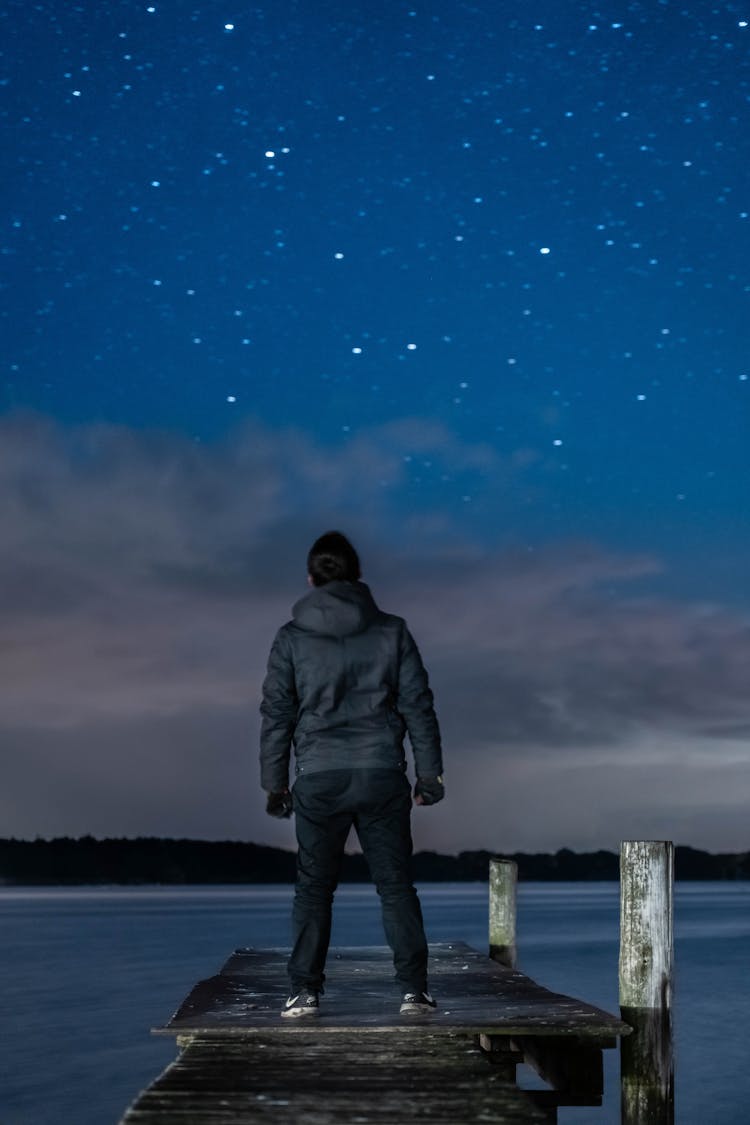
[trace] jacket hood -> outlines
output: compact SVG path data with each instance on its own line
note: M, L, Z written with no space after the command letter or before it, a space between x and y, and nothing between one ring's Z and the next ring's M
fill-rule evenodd
M345 636L361 632L371 624L379 612L368 586L362 582L333 581L313 590L294 605L292 613L295 624L307 632L331 636Z

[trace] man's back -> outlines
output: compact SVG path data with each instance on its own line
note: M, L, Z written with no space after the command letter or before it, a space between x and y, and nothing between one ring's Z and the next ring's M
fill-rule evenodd
M297 774L344 768L372 768L405 769L404 734L409 731L419 773L426 776L440 773L440 741L431 692L419 654L403 619L379 610L367 586L363 582L333 581L315 589L294 605L293 620L279 630L272 650L263 692L262 760L269 770L267 788L279 782L275 765L279 749L288 744L292 719Z

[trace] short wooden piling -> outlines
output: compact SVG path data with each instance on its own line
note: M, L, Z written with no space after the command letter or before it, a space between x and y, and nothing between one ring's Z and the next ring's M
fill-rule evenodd
M672 1125L674 1118L674 1096L671 1013L673 963L673 909L674 845L669 841L624 841L621 846L619 994L622 1019L633 1028L633 1034L621 1039L621 1125Z
M517 891L517 864L511 860L495 857L490 860L489 877L489 954L494 960L511 968L515 968L517 955L516 934Z

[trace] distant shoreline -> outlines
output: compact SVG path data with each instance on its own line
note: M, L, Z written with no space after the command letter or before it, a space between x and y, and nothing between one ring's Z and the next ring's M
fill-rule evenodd
M150 837L106 839L86 837L30 841L0 838L0 886L203 885L254 885L292 883L295 877L295 853L289 850L235 841L214 841ZM619 880L619 856L606 850L580 854L564 848L554 853L503 853L481 850L448 855L423 850L412 857L415 882L487 882L490 858L503 854L517 863L521 882L595 882ZM742 881L750 879L750 852L713 854L678 844L674 861L677 881ZM371 880L363 855L346 855L340 881L347 883L366 883Z

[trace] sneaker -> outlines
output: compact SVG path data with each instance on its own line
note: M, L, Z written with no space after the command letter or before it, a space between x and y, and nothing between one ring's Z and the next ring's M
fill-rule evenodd
M319 1016L319 998L317 992L306 990L288 997L280 1014L282 1018L315 1017Z
M408 992L404 995L400 1008L400 1014L417 1015L432 1014L436 1009L436 1002L428 992L424 991L418 992Z

